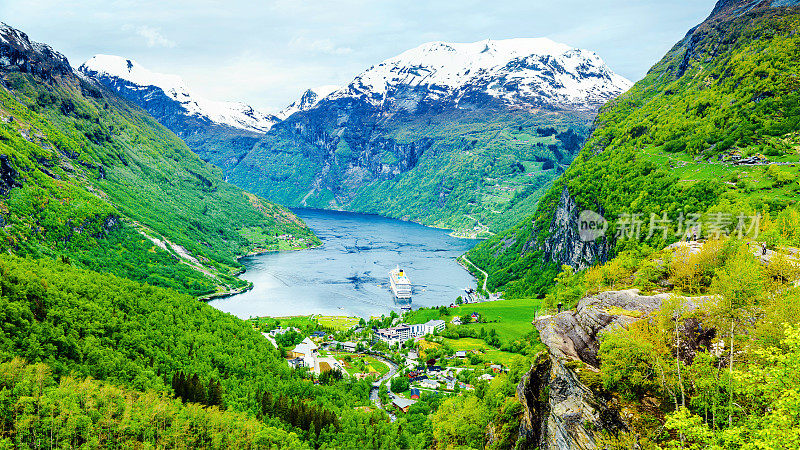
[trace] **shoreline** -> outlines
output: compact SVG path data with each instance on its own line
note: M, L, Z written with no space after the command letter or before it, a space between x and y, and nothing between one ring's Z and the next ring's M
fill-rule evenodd
M461 240L479 241L487 238L477 238L455 235L456 231L448 228L432 225L428 225L406 218L394 218L377 214L337 209L329 209L300 207L289 209L299 217L303 211L325 213L333 213L350 214L364 216L372 216L378 219L411 223L426 228L446 231L449 236ZM301 251L324 247L325 243L321 242L308 247L299 247L284 249L257 249L235 257L236 261L240 262L245 258L254 257L271 253ZM247 286L222 291L197 297L197 299L207 303L216 300L232 297L252 290L255 286L249 281ZM454 257L456 262L469 276L479 289L481 282L467 266L460 261L464 254ZM248 270L245 266L230 275L238 278ZM310 315L320 315L321 313L315 312ZM265 315L260 317L279 317ZM443 301L442 305L446 306L448 303ZM375 311L371 311L369 315L374 315Z
M206 303L215 300L229 297L243 293L253 289L254 285L252 282L248 282L248 285L240 288L226 290L226 291L217 292L197 297L197 300Z
M245 258L262 255L270 253L287 252L301 251L313 249L321 247L325 244L321 243L309 247L301 248L293 248L281 250L282 249L270 250L269 249L263 250L253 251L236 257L236 261L238 262ZM236 273L231 275L236 276L240 275L247 270L243 267Z
M199 296L195 299L208 303L211 301L231 297L248 291L254 289L254 284L248 281L248 285L243 287L232 289ZM282 250L267 250L253 251L246 254L240 255L235 258L238 263L244 258L262 255L269 253L286 252L301 251L313 249L323 246L323 244L321 243L310 247L300 248L294 248ZM244 266L230 275L238 279L242 274L246 273L246 268Z
M416 224L428 228L447 231L449 236L459 239L468 240L485 240L490 238L488 237L473 237L461 236L455 235L459 231L448 227L425 224L417 220L410 219L406 217L392 217L375 213L364 212L341 209L331 209L307 207L291 207L289 208L294 214L298 210L329 212L334 212L372 216L384 219L396 220L404 222Z

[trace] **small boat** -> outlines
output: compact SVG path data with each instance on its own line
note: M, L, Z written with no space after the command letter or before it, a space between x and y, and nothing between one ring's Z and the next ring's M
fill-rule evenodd
M410 299L412 295L412 286L408 277L402 269L398 266L389 272L390 287L396 299Z

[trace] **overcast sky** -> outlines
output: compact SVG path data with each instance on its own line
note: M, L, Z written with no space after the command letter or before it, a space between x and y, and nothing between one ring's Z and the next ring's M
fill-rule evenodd
M428 41L472 42L489 38L545 37L577 47L596 51L614 71L636 81L680 38L709 14L716 0L522 0L518 1L452 0L403 1L365 0L317 1L305 0L237 0L215 1L191 0L0 0L0 20L29 34L32 40L47 43L66 55L75 67L98 52L132 58L150 70L180 75L197 93L214 100L236 100L274 111L286 106L307 88L327 84L345 84L367 67Z

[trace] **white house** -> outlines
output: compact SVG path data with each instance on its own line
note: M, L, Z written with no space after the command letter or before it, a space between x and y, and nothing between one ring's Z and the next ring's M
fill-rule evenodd
M302 342L295 347L292 351L296 355L292 355L296 357L314 356L318 351L318 346L307 336Z
M342 349L349 352L355 352L357 345L356 343L348 341L341 343Z
M307 337L291 351L291 359L303 359L303 367L308 367L313 370L316 366L316 358L318 354L318 346L308 337Z
M420 382L420 386L424 388L433 389L438 389L439 387L439 383L433 380L427 379Z
M423 324L414 324L410 325L404 323L397 326L378 330L375 334L374 339L385 342L389 345L396 343L401 343L411 338L425 336L425 335L444 330L446 323L442 320L431 320Z
M445 321L441 320L430 320L424 324L426 330L425 334L437 332L444 330L445 326Z

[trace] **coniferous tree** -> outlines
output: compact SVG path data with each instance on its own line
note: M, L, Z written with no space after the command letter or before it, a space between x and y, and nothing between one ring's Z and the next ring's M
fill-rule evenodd
M211 406L222 406L222 388L221 383L217 380L213 380L209 380L208 387L208 393L207 404Z

